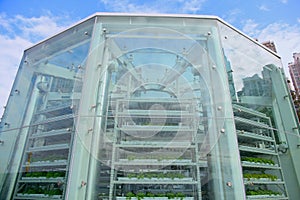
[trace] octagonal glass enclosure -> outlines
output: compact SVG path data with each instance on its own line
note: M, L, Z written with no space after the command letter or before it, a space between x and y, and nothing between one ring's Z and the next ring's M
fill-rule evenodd
M65 31L36 45L25 51L1 125L1 139L6 142L0 146L1 157L6 165L0 166L0 176L1 199L100 199L104 200L151 199L177 199L196 200L261 198L264 194L279 199L288 199L287 187L276 144L282 141L289 142L285 135L293 125L294 116L289 101L283 103L278 100L279 96L288 92L280 70L280 60L278 56L242 34L216 17L199 16L161 15L97 14ZM284 104L289 110L286 115L291 121L288 125L280 115L282 111L279 105ZM278 91L274 91L274 84L279 85Z

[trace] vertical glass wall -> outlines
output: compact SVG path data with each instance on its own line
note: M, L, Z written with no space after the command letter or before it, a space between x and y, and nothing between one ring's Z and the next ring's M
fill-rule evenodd
M279 199L299 199L299 183L296 177L300 175L297 166L298 161L291 159L291 155L297 157L297 143L299 139L298 125L295 118L289 92L281 65L280 58L274 54L223 23L219 23L220 33L228 77L235 119L236 132L238 138L240 154L242 162L245 189L247 198L257 198L274 196Z
M75 144L74 161L77 165L72 173L67 194L67 198L106 199L130 199L151 197L157 199L179 198L184 199L240 199L244 197L237 142L229 138L234 137L234 125L226 73L215 20L150 17L98 17L92 42L94 46L88 57L86 76L83 87L85 107L80 110L80 118L87 122L78 124ZM85 116L94 116L93 120Z
M91 35L94 19L87 21L72 28L25 51L9 100L4 116L1 123L1 139L4 143L0 146L1 152L1 159L0 199L59 199L63 198L65 192L68 173L71 167L69 162L72 149L72 139L74 135L75 122L81 94L83 69L89 49Z

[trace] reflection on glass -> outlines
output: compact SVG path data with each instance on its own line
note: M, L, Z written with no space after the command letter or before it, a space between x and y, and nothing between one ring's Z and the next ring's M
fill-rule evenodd
M283 177L292 171L283 171L290 167L281 164L281 159L285 159L287 151L286 145L281 145L277 148L278 143L282 143L286 144L287 139L284 132L288 132L287 123L286 119L280 118L283 113L289 112L292 121L294 120L292 110L288 101L282 103L281 99L288 99L288 91L286 87L285 79L282 75L282 71L277 67L280 66L280 59L262 47L257 45L254 41L249 40L243 35L232 31L227 25L220 25L225 58L227 64L228 78L233 105L235 120L235 124L239 146L246 194L246 198L267 198L271 196L276 199L288 199L288 195L292 196L300 194L293 192L293 186L289 185L288 189L289 180ZM284 104L288 106L287 110L282 109Z
M64 37L55 37L50 39L46 42L39 44L25 51L23 66L19 70L14 87L18 88L19 94L11 97L8 104L12 110L8 111L7 120L12 122L12 126L2 130L1 136L9 138L8 141L12 141L10 154L5 161L7 164L8 173L3 176L1 180L1 199L62 199L66 189L67 176L70 168L70 157L72 150L72 142L74 134L75 121L82 85L80 78L82 75L82 67L85 63L89 48L90 38L83 33L86 31L91 31L91 21L88 21L78 26L79 30L75 33L71 29L63 33ZM14 109L16 104L27 109ZM24 118L18 121L18 117ZM8 155L1 153L1 156ZM12 133L9 132L10 128Z

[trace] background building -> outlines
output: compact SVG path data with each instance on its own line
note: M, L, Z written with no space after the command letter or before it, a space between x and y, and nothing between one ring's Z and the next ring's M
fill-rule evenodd
M292 89L290 89L292 97L294 104L295 110L297 114L298 118L298 122L300 118L300 100L299 96L300 78L300 62L299 57L300 59L300 53L293 53L294 62L292 62L288 64L290 76L291 76L292 82L293 87L289 87Z
M148 197L156 199L184 199L188 200L265 198L280 199L300 199L299 186L300 175L299 140L298 126L281 66L280 58L273 52L243 34L220 19L214 16L103 14L96 14L63 32L35 45L25 51L1 124L0 164L0 199L7 199L125 199L142 199Z
M290 74L293 84L295 90L297 94L298 95L299 95L300 87L300 53L293 53L293 56L294 62L289 63L288 65Z
M267 42L263 42L262 44L276 53L277 53L276 47L274 42L272 41L265 41Z

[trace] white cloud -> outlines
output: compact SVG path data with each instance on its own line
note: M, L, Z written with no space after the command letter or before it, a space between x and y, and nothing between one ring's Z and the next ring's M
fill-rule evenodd
M285 4L286 2L287 4L288 0L280 0L280 2Z
M5 13L0 13L0 28L2 25L3 28L7 30L12 31L10 27L11 27L10 23L7 19L7 17Z
M61 17L54 17L49 14L44 16L28 18L20 15L9 17L4 13L0 13L0 62L1 60L0 67L0 118L2 115L3 111L2 107L6 104L10 90L18 68L20 62L22 57L23 51L28 48L34 43L40 40L50 36L65 28L65 25L61 25L60 21Z
M195 13L200 10L201 10L202 4L207 0L193 0L189 1L185 1L183 5L183 12L190 12Z
M27 18L23 16L19 15L15 17L15 20L18 25L23 32L23 35L27 38L37 37L44 38L59 32L60 31L65 27L63 27L58 25L57 22L58 19L53 18L50 16L41 16L37 18L36 17L28 18Z
M66 23L70 25L70 20L68 20L68 16L58 17L52 16L49 12L47 15L38 17L32 17L28 18L21 15L17 15L12 17L9 17L2 13L0 16L0 28L4 29L4 34L13 37L19 36L28 40L36 42L37 41L59 32L66 27ZM62 22L67 22L63 24Z
M227 14L221 17L227 22L230 23L234 24L232 23L234 23L238 20L240 20L239 15L243 13L242 12L240 9L236 8L235 9L229 10Z
M278 55L282 56L281 57L282 63L285 70L286 75L288 75L288 69L287 67L288 63L293 61L292 54L295 52L300 52L300 28L299 24L293 25L288 24L279 22L270 24L262 28L259 27L257 23L252 20L248 20L244 27L243 31L252 37L257 38L260 42L271 41L275 43Z
M270 9L265 5L260 5L259 8L259 10L266 11L270 11Z
M108 9L117 12L143 13L195 13L200 10L203 4L206 0L193 0L189 1L181 0L158 0L154 1L146 0L141 4L141 2L140 1L132 0L100 0L106 7Z
M21 59L24 49L29 47L29 46L33 44L29 41L23 38L19 37L10 38L4 35L0 35L0 50L1 48L0 57L0 62L1 60L0 69L0 78L1 76L0 83L0 116L2 116L3 108L7 101L9 93L11 89L13 81L15 77L19 63Z
M269 25L262 30L258 36L259 40L263 41L264 40L269 40L274 41L275 44L279 55L282 57L282 62L285 68L287 68L287 64L291 61L293 60L292 55L295 52L300 52L300 28L299 26L280 23L274 23Z
M255 20L249 19L245 21L244 24L245 24L242 30L246 33L251 36L253 36L257 35L260 31L259 29L258 31L258 26L259 24L254 21Z

